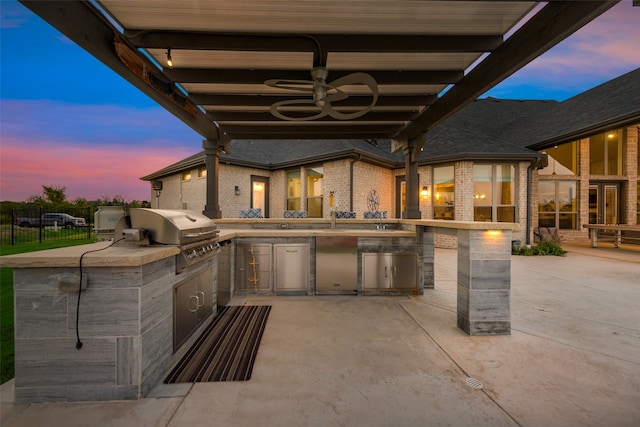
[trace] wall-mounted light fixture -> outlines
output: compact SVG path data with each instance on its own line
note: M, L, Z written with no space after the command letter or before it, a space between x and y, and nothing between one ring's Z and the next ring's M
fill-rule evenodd
M163 187L163 182L160 180L155 180L151 182L152 188L156 193L156 197L160 197L160 192L162 191Z
M240 195L240 190L239 186L236 185L234 190L234 194L237 196Z
M169 49L167 50L166 59L166 64L170 69L173 65L173 64L171 56L171 49Z
M424 198L426 198L430 197L430 190L428 186L423 186L420 192L420 196Z

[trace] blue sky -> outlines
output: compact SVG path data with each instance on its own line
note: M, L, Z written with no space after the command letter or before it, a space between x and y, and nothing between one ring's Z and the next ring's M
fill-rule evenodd
M150 196L149 184L138 178L201 151L202 138L196 133L114 72L63 36L45 22L16 1L0 0L0 200L20 201L42 193L42 185L65 187L69 200L80 197L90 199L119 196L127 200L147 200ZM561 101L634 69L640 67L640 7L632 7L631 0L623 1L483 96L514 99L552 99Z

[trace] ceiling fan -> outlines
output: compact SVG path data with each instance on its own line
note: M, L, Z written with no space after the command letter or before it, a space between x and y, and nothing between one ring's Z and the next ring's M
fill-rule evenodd
M312 80L294 80L272 79L265 81L265 85L276 88L297 91L311 94L312 98L293 99L276 102L269 107L272 115L283 120L296 121L313 120L328 116L338 120L350 120L363 116L375 106L378 98L378 88L377 83L371 75L361 72L352 73L327 83L328 70L323 66L318 66L313 68L311 72ZM370 104L352 113L342 113L333 108L332 103L347 99L348 95L339 88L348 85L362 85L368 87L371 93L372 100ZM279 108L286 106L298 106L306 104L312 104L320 108L321 112L303 117L285 115Z

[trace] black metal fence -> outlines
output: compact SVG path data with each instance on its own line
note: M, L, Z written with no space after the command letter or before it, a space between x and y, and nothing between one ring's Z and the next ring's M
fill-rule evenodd
M90 206L86 208L69 208L62 210L49 210L41 208L29 209L13 209L2 212L0 219L0 245L15 245L19 244L41 242L49 240L71 240L90 239L93 225L93 210Z

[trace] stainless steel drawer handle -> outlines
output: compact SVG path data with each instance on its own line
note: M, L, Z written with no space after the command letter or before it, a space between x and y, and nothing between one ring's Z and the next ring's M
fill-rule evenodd
M194 295L190 297L189 304L189 309L188 307L189 312L194 313L198 311L199 305L198 295ZM193 307L193 303L195 300L195 308Z
M203 291L199 291L198 293L197 291L198 307L199 308L203 306L204 306L205 294ZM200 295L202 296L202 300L200 300Z

